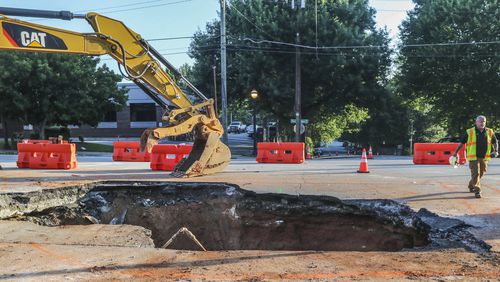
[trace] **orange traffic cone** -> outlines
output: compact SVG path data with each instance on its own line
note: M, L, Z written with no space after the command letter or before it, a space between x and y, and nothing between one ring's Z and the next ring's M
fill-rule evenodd
M367 158L366 154L366 150L367 149L363 148L361 160L359 168L358 173L369 173L368 166Z
M367 158L369 159L373 159L372 146L369 146L369 149Z

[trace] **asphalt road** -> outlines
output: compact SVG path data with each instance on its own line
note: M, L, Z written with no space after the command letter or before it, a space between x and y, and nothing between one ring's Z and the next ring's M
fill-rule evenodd
M251 156L253 148L253 140L249 137L247 133L243 133L239 134L230 133L228 134L229 146L233 155L238 155ZM94 143L112 146L114 141L117 141L113 138L89 138L85 141L89 143ZM139 138L121 138L120 141L139 141ZM170 143L184 143L179 141L165 141L161 142L166 144ZM73 142L78 142L78 140L73 140Z
M151 171L148 163L113 162L110 153L91 156L78 155L78 168L73 170L40 170L18 169L15 164L17 155L0 155L0 163L4 168L0 173L0 193L11 192L23 192L107 180L187 181L193 182L224 182L236 184L243 188L261 193L275 192L273 193L330 195L343 199L391 199L406 203L416 210L424 208L441 215L459 218L474 227L473 232L493 246L495 250L500 251L500 160L492 160L483 181L483 199L475 199L473 194L468 192L467 183L470 177L468 166L462 166L456 169L448 165L413 165L410 157L381 156L369 161L370 174L358 174L359 159L315 159L299 165L291 164L257 164L254 158L235 156L225 171L214 175L188 179L173 179L166 171ZM246 143L242 137L240 143Z
M308 273L313 272L310 276L297 276L299 280L323 280L330 278L344 277L346 281L362 278L372 281L402 280L408 276L413 280L415 271L432 271L420 280L426 281L439 277L454 279L466 270L476 271L473 277L459 276L458 280L478 280L498 277L498 270L483 260L476 260L473 253L456 250L393 252L339 252L309 254L302 252L291 253L288 260L281 256L275 260L262 260L262 256L276 257L277 252L253 254L242 251L233 252L237 259L229 258L231 252L185 252L129 247L131 234L142 233L140 229L128 229L127 225L119 226L102 226L98 225L70 230L66 227L56 228L42 227L26 222L7 222L0 229L0 278L11 278L15 272L17 278L36 281L41 280L108 280L119 278L153 279L163 277L199 280L238 280L255 278L256 273L290 273L297 270ZM242 188L260 193L284 193L294 195L326 195L346 199L390 199L407 204L416 211L423 208L443 216L461 219L471 227L466 229L491 246L493 252L500 253L500 160L492 160L483 181L483 199L477 199L466 190L469 173L467 165L455 169L448 165L413 165L410 157L381 156L369 161L370 174L355 173L359 166L359 158L324 159L307 160L304 164L258 164L254 158L239 156L235 153L251 149L251 139L242 134L230 134L230 145L235 156L226 170L218 174L188 179L172 178L166 171L150 171L149 163L113 162L110 154L78 154L78 168L73 170L40 170L20 169L16 168L17 155L0 155L0 163L4 168L0 173L0 194L11 192L21 193L44 189L50 189L107 180L139 181L214 182L234 183ZM96 242L114 242L115 238L124 238L125 248L96 246ZM283 276L258 276L271 280L282 280ZM213 267L202 263L214 261ZM234 276L220 276L222 272ZM84 246L86 240L92 245ZM188 260L194 260L193 267ZM158 274L156 270L167 271ZM120 270L116 265L124 265Z
M228 134L229 147L233 155L236 155L251 156L253 148L253 142L252 138L248 137L247 133L236 134L230 133L232 134Z

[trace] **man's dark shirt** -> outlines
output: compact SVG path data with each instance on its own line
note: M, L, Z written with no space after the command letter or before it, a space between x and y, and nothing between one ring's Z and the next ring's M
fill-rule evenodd
M476 154L477 158L484 158L486 154L487 150L487 136L488 132L485 128L482 132L476 128ZM468 136L467 133L461 137L460 142L463 144L467 143ZM497 140L495 134L493 134L492 140L491 140L493 148L492 147L492 152L497 142Z

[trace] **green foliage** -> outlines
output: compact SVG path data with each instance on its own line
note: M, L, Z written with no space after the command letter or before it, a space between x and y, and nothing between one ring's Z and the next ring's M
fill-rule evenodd
M356 143L366 146L370 145L375 146L379 145L392 146L408 143L409 131L409 113L410 109L404 104L401 98L391 92L390 94L380 95L375 95L373 104L370 108L370 117L366 122L361 125L361 131L357 134L344 134L343 137Z
M51 128L47 128L46 131L46 138L54 137L58 138L56 137L62 136L63 140L69 140L71 136L70 129L66 127L53 127Z
M0 53L0 66L2 66L2 70L0 73L0 121L2 122L4 133L4 137L3 148L7 149L11 148L8 138L12 133L7 121L18 121L22 116L20 114L25 103L25 99L24 98L19 90L21 82L18 78L24 75L29 69L29 64L19 59L19 53Z
M2 70L0 73L0 114L3 118L18 119L20 110L24 107L25 100L20 91L22 81L18 78L26 75L30 68L28 63L20 59L20 53L6 53L2 52L0 55L0 66L2 66Z
M192 78L190 77L192 72L191 67L190 65L185 63L179 67L179 72L189 80Z
M413 121L414 137L414 142L436 142L443 138L447 136L446 127L446 120L440 118L435 114L434 107L429 104L424 102L423 98L416 98L418 99L407 101L406 103L409 110L409 119Z
M41 138L45 138L45 128L49 125L58 125L62 126L88 124L94 126L102 119L107 111L112 108L120 109L126 102L126 90L117 88L116 83L120 81L121 77L115 74L106 66L97 67L99 59L74 55L38 53L12 53L2 52L0 55L4 68L9 70L9 74L5 76L0 76L0 95L14 96L13 101L2 99L2 112L6 109L13 109L12 114L9 110L9 117L21 121L25 124L32 124Z
M312 138L308 136L306 137L305 138L305 143L306 149L306 153L308 153L312 155L314 154L314 143Z
M228 110L231 114L233 118L233 120L238 121L240 121L247 125L252 123L253 113L253 105L247 100L248 101L242 100L244 101L235 101L229 105Z
M343 133L352 134L359 132L361 123L365 121L369 118L368 110L364 108L359 108L349 103L340 114L336 114L326 113L323 115L318 116L318 119L314 120L310 126L313 140L315 140L317 144L324 143L329 143L334 140L339 138Z
M370 109L377 96L388 95L383 86L390 62L389 57L390 53L386 31L376 30L373 11L365 0L340 1L329 1L318 2L318 46L380 45L384 47L373 49L333 49L316 51L300 47L302 78L302 116L316 121L315 130L316 138L329 139L342 133L343 127L336 126L332 129L328 125L343 116L346 104ZM248 94L254 88L260 93L257 105L259 112L280 121L281 129L286 126L290 128L289 121L293 116L295 84L295 47L265 43L260 44L252 43L249 38L257 41L262 39L295 43L296 33L300 33L299 44L315 46L316 42L314 5L307 4L305 9L291 9L290 4L283 1L256 0L252 1L233 0L227 10L228 56L228 101L231 106L236 107L240 106L241 102L249 99ZM192 71L194 82L207 96L214 96L212 66L220 66L219 43L219 22L215 21L207 24L206 31L200 31L195 34L190 49L190 55L195 61ZM324 117L328 117L327 121L320 121ZM318 130L327 130L320 134Z
M500 97L500 74L499 44L465 44L461 45L452 45L402 48L399 60L400 70L397 76L398 89L406 99L420 101L431 106L431 120L422 123L427 127L421 134L443 135L441 127L456 137L473 124L475 117L480 114L487 116L491 125L498 126L500 121L499 101ZM500 14L500 2L496 0L465 0L433 1L415 0L416 6L401 26L401 41L403 45L451 42L465 43L470 42L488 42L500 40L498 29ZM431 140L436 138L422 137L422 140Z

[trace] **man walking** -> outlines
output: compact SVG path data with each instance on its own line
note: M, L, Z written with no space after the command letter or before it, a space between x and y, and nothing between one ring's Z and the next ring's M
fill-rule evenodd
M481 198L481 191L480 182L483 175L487 169L488 161L490 160L491 156L496 157L498 156L498 144L497 139L492 129L486 127L486 117L482 116L478 116L475 123L475 127L468 129L465 135L463 135L460 141L461 143L456 150L453 155L455 158L465 143L466 147L466 156L471 173L471 179L468 186L470 192L474 192L476 198Z

